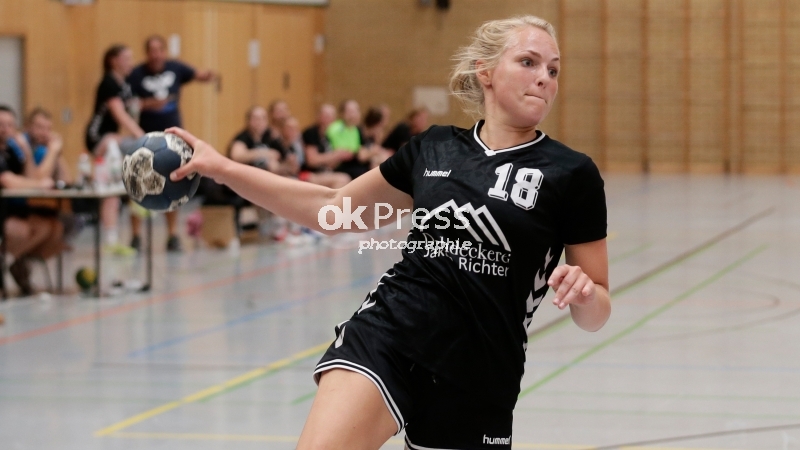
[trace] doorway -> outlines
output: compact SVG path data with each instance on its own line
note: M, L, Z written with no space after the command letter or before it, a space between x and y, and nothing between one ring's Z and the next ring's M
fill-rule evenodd
M0 104L4 104L10 106L21 117L23 113L23 102L24 98L23 93L23 41L21 37L7 36L0 36Z

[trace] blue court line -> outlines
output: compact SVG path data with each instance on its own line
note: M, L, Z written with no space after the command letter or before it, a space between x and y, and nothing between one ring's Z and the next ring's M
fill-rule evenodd
M367 276L353 280L348 284L333 288L324 289L300 298L286 301L260 310L249 313L219 325L208 328L182 336L177 337L130 352L127 356L133 358L145 355L156 351L219 332L224 331L235 326L253 321L269 315L298 307L318 299L365 284L376 282L380 274L372 274Z

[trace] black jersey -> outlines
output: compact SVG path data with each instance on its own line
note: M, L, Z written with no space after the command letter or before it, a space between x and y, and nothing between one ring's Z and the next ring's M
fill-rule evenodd
M234 137L228 149L228 153L230 156L230 151L234 143L238 141L243 143L248 150L269 148L278 151L284 158L286 154L282 144L277 140L273 140L268 129L262 135L261 139L255 140L249 130L245 129Z
M606 238L607 219L603 179L592 160L539 132L535 140L509 149L492 151L478 139L480 123L468 130L435 126L415 137L379 167L388 183L414 197L415 219L401 260L383 276L351 320L369 322L377 337L389 340L417 363L463 387L482 394L499 405L514 407L524 369L528 324L547 291L547 280L557 265L565 244L578 244Z
M90 122L87 127L85 135L85 143L88 151L93 152L97 145L106 134L119 132L119 125L109 109L107 103L112 98L118 97L124 102L127 111L130 106L130 102L133 97L130 86L125 82L120 83L111 73L106 73L97 88L94 109L94 114Z

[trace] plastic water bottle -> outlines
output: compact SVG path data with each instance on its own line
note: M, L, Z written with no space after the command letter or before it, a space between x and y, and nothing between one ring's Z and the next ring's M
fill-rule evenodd
M79 157L77 166L78 180L78 187L82 188L86 188L90 186L92 181L92 164L90 156L86 153L82 153Z
M105 163L108 171L109 178L108 182L111 187L116 188L120 186L122 182L122 154L119 146L115 140L108 143L105 159Z
M94 169L93 186L95 190L102 192L108 190L110 183L110 175L107 161L101 157L97 157L94 162Z

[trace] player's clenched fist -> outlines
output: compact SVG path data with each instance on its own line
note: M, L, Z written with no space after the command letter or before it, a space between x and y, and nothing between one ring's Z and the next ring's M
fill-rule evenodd
M560 309L564 309L568 304L584 305L594 301L596 294L595 283L583 271L579 266L562 265L556 268L549 279L548 284L556 293L552 303Z

